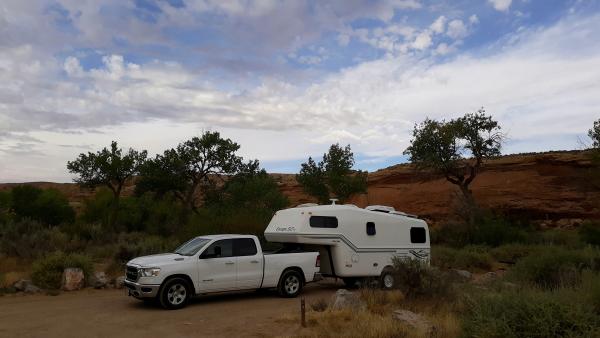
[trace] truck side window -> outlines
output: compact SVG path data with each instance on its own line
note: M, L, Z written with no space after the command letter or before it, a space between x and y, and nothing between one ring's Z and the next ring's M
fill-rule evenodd
M227 239L225 240L220 240L215 242L208 247L202 254L201 258L216 258L233 257L233 239Z
M376 233L375 223L373 222L367 222L366 225L366 229L367 235L372 236L374 236Z
M417 227L412 227L410 230L411 243L426 243L426 233L425 228Z
M310 219L310 225L311 227L322 228L337 228L338 226L338 221L336 217L326 216L311 216Z
M238 239L234 239L234 256L253 256L257 254L257 249L256 244L254 240L250 238L242 238Z

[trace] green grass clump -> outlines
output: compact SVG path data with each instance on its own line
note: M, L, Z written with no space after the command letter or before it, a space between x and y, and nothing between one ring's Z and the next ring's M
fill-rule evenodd
M486 270L491 268L493 260L489 253L489 248L482 246L467 246L461 249L457 249L443 246L438 246L436 247L432 247L432 265L433 265L439 268L451 268L473 270L479 269L482 270Z
M578 231L579 237L580 240L585 243L596 246L600 246L600 222L586 222L581 225Z
M61 252L56 252L43 258L36 260L32 266L32 273L31 275L33 283L37 286L46 289L58 289L61 287L62 279L62 275L65 268L79 268L83 270L86 279L88 281L93 272L93 262L86 256L78 254L65 254Z
M509 244L505 244L491 249L490 253L493 258L499 262L513 264L523 258L528 256L533 253L538 249L538 246L518 243L511 243Z
M594 303L587 298L588 289L563 289L556 292L532 288L518 290L504 290L496 292L482 292L467 299L466 308L462 322L463 336L468 337L596 337L600 334L600 317L594 311ZM593 279L595 283L600 284L597 274Z
M572 250L556 246L547 246L537 250L535 254L526 257L519 261L510 272L510 276L517 281L523 282L547 289L552 289L564 286L577 286L581 280L581 272L587 269L592 270L596 270L600 269L600 250L591 248Z

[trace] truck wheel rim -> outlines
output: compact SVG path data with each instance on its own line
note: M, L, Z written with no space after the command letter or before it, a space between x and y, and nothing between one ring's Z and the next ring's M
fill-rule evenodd
M285 289L288 294L293 294L298 291L300 284L300 282L297 276L293 275L286 278L285 283Z
M173 284L169 289L167 295L168 301L173 305L177 305L182 304L186 297L186 290L184 286L180 284Z
M386 274L383 279L384 285L387 288L392 288L394 283L394 280L392 275L388 274Z

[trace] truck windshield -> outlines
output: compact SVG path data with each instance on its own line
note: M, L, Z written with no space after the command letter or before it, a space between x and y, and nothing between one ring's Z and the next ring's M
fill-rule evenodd
M195 254L207 244L211 240L204 238L198 237L190 240L186 242L177 248L174 252L174 253L186 256L191 256Z

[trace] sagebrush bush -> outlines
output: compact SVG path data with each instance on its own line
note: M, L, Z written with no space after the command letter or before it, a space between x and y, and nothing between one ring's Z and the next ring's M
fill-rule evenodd
M435 297L440 299L452 296L452 282L449 275L418 260L414 259L395 258L393 260L393 269L395 281L395 287L399 289L407 298L428 297Z
M600 246L600 222L586 222L580 226L578 231L579 237L582 242L596 246Z
M519 261L510 272L510 276L514 279L544 288L551 289L564 286L576 286L581 280L581 271L585 269L596 270L600 269L600 250L589 248L574 250L556 246L547 246L537 250L535 254L526 257Z
M487 270L491 267L493 260L488 252L489 248L481 246L467 246L461 249L457 249L449 247L439 246L432 246L432 265L437 267L446 269L451 268L472 270L477 269Z
M70 252L85 250L85 243L77 238L72 237L62 231L57 227L49 227L37 221L28 219L22 219L20 220L10 221L0 227L0 252L10 256L33 259L43 256L51 252L60 250Z
M79 268L83 270L86 280L89 280L93 273L93 262L86 256L78 254L65 254L62 252L55 252L45 257L37 260L33 262L31 277L34 284L42 288L49 289L58 289L61 287L62 279L62 275L65 268Z
M551 229L547 230L538 232L531 238L531 242L538 244L547 245L552 245L561 246L574 249L579 248L582 246L578 232L573 230L565 229Z
M535 252L539 247L535 245L516 243L512 243L510 244L505 244L491 249L490 252L491 256L498 261L504 263L514 264L519 260Z
M123 233L119 235L117 249L114 257L117 262L123 264L136 257L167 252L172 252L180 243L176 240L172 238L165 238L157 236L150 236L140 233Z
M493 247L508 243L527 242L529 237L528 230L519 224L515 224L504 218L483 212L476 215L472 224L464 222L460 223L450 223L431 229L431 242L435 244L441 244L454 247L462 247L468 245L484 245Z
M463 315L462 327L464 337L597 337L600 332L600 317L594 313L592 303L586 300L584 292L574 289L567 289L563 292L552 292L529 288L530 289L513 290L507 289L496 292L481 292L466 298L466 310Z

